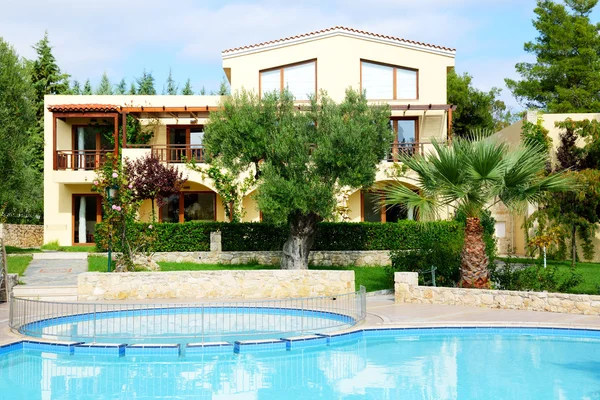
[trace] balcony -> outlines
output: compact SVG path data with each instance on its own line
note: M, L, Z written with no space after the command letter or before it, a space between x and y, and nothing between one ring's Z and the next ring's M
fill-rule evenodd
M431 143L419 142L401 142L403 143L393 142L390 151L387 156L386 160L389 162L397 162L402 157L409 157L418 154L422 155L425 154L425 148L431 146Z
M197 163L205 163L205 155L203 145L187 145L157 145L151 146L151 153L162 162L167 163L184 163L193 160Z
M109 154L113 150L57 150L55 154L55 170L75 170L92 171L98 169L106 160L108 152Z

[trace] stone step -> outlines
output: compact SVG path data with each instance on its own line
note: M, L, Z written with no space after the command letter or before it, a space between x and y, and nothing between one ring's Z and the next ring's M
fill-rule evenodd
M47 301L77 301L77 286L35 286L19 285L13 288L13 295L14 297Z
M33 260L86 260L89 254L85 252L60 252L49 252L33 253Z

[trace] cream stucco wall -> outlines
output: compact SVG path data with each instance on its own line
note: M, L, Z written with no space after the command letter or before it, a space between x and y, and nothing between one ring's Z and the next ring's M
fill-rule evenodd
M397 101L398 104L410 103L415 104L445 104L447 100L446 91L446 77L448 68L454 66L454 56L430 52L425 49L408 48L400 44L386 43L366 38L350 37L341 32L340 34L303 42L294 42L273 48L269 47L254 52L223 54L223 68L230 71L232 91L237 91L242 89L258 92L259 82L259 71L284 65L315 59L317 60L317 88L325 90L334 100L340 101L344 98L345 90L350 87L356 90L360 89L360 59L415 69L419 70L419 100Z

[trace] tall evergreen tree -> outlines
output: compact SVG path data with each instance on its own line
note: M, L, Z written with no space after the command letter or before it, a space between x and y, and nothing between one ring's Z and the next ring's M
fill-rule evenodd
M136 79L137 83L137 94L144 95L155 95L157 94L156 90L154 86L154 78L151 72L147 72L146 72L145 68L141 77Z
M172 72L170 67L169 72L169 74L166 83L166 88L163 89L163 94L173 95L177 95L178 91L178 86L175 82L172 77Z
M182 95L193 95L194 93L192 88L190 79L188 78L181 92Z
M137 91L137 89L134 82L132 82L130 86L129 90L127 94L131 95L135 95L138 94Z
M106 72L104 72L98 87L97 86L96 93L94 94L101 95L113 95L113 92L112 85L109 78L108 77Z
M93 93L91 84L89 78L88 78L85 83L84 86L82 93L84 95L92 95Z
M206 90L204 85L203 85L199 93L201 95L206 95Z
M600 24L590 22L590 14L599 0L565 0L566 5L555 1L547 0L538 0L534 11L537 16L533 23L539 34L535 40L525 43L524 48L526 52L535 55L536 61L532 63L528 62L518 63L515 68L523 80L505 79L507 86L518 100L527 107L543 109L551 113L582 112L597 112L600 108Z
M52 94L69 94L69 75L62 73L52 52L52 48L50 45L47 32L45 32L44 37L33 46L38 57L30 63L31 84L33 85L37 121L37 125L32 131L34 151L33 155L36 167L43 172L43 148L44 142L43 137L44 127L44 96Z
M70 94L77 95L81 95L82 93L81 85L80 84L78 80L74 80L70 89Z
M24 222L22 217L30 215L42 215L42 178L32 154L36 149L32 148L33 140L37 138L30 135L31 130L36 127L36 116L35 89L31 83L25 62L20 58L11 46L0 38L0 168L2 175L0 182L0 208L6 205L6 211L9 222Z
M124 78L119 82L120 83L116 85L114 94L119 95L123 95L127 92L126 82Z
M229 82L225 76L224 75L220 83L219 89L215 92L211 92L211 94L216 95L229 95L230 93L230 89Z

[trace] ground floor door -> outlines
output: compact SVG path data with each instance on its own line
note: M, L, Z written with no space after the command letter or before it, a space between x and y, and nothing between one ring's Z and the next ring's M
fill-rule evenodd
M74 194L73 197L72 223L73 229L73 244L94 244L94 237L95 225L102 220L101 196L94 194Z

